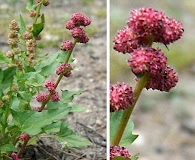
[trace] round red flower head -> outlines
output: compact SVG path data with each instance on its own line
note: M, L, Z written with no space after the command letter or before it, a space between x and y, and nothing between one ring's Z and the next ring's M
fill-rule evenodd
M143 74L147 72L151 75L156 75L157 73L158 72L165 69L167 64L167 58L160 49L156 49L158 50L148 47L144 47L134 50L131 54L129 60L128 58L128 63L132 70L136 75Z
M168 92L174 87L175 87L178 81L178 77L176 73L172 67L168 66L164 69L165 70L159 71L159 73L154 76L151 77L150 82L146 85L146 89L150 89L150 88L154 90L156 89L156 90Z
M112 112L126 109L128 107L133 103L134 99L132 88L133 87L131 87L127 84L123 82L124 83L119 83L112 85L110 85L110 111Z
M117 146L110 146L110 160L113 160L115 158L113 157L120 156L121 156L125 158L130 158L130 156L131 156L129 152L125 147Z

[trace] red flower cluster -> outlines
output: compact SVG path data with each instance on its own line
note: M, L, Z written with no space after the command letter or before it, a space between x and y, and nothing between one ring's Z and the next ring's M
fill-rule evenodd
M168 92L173 87L177 85L178 79L176 73L172 68L167 65L167 58L164 54L160 49L155 49L151 47L153 42L163 43L163 44L167 45L181 38L184 31L181 23L175 20L165 16L164 13L158 11L151 8L139 8L141 9L136 9L131 12L131 16L127 22L127 26L118 32L113 41L114 43L114 49L119 52L126 53L131 53L129 58L128 63L132 70L135 75L142 75L146 73L148 74L150 78L149 82L146 86L147 90L150 88Z
M20 160L20 159L17 154L18 153L13 152L11 155L11 156L13 159L14 160Z
M20 140L23 141L27 140L28 138L29 140L29 135L27 134L21 134L20 136Z
M128 63L132 70L135 74L145 74L143 73L148 72L152 75L156 75L157 73L158 72L165 69L166 67L167 62L167 58L160 49L156 50L152 48L148 47L142 47L135 50L135 51L131 53L129 60L128 58Z
M46 100L48 95L43 93L38 94L36 97L36 99L38 102L42 102Z
M55 83L54 82L49 80L49 82L48 80L45 84L46 89L47 88L49 92L51 92L55 91Z
M67 51L73 49L73 42L69 40L66 40L68 41L64 41L61 45L61 48L63 51Z
M91 21L90 18L89 18L86 16L80 13L76 13L72 15L71 19L67 22L66 27L67 29L71 30L76 27L85 26L83 27L90 25Z
M71 71L72 69L71 65L67 63L64 63L60 65L56 70L56 74L59 75L62 73L64 73L65 78L66 77L69 77L71 75Z
M126 148L125 147L117 146L110 146L110 160L113 160L115 158L113 157L120 156L121 156L125 158L130 158L131 155L130 154Z
M119 31L114 39L114 49L119 52L126 53L130 53L135 49L136 49L141 46L149 45L153 42L156 42L166 44L166 45L172 43L177 40L180 39L184 31L183 28L182 23L179 22L175 20L165 16L164 13L158 11L151 8L141 8L139 9L134 10L131 12L131 16L129 19L127 23L127 27Z
M89 25L91 22L90 18L89 18L86 16L80 13L76 13L72 15L71 19L67 22L65 27L67 27L65 28L71 30L71 33L74 39L75 37L77 40L77 42L82 43L87 43L89 41L89 37L86 35L85 31L81 26L85 27ZM62 50L71 50L67 48L69 47L65 48L62 48Z
M110 111L112 112L126 109L128 107L133 103L134 99L132 88L133 87L130 87L127 83L126 85L123 81L123 83L119 83L112 85L110 85Z

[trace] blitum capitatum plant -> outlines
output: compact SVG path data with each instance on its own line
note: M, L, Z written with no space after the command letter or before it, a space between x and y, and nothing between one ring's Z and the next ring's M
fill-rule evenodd
M138 100L141 93L144 88L149 89L158 90L164 92L168 92L174 87L175 87L178 81L178 77L176 71L172 67L167 64L167 58L160 48L155 48L152 46L155 42L164 44L166 47L170 44L180 39L184 31L183 27L181 23L173 19L168 17L162 12L156 10L152 8L140 8L132 11L130 16L125 27L117 33L113 41L114 45L114 50L123 54L129 54L129 57L127 61L131 71L132 71L135 76L136 85L134 89L128 84L123 82L119 82L115 84L110 84L110 160L134 160L138 159L138 156L132 156L125 147L131 144L138 136L132 134L133 128L133 122L130 118L133 110Z
M26 7L29 13L29 17L32 22L32 25L27 25L21 14L19 20L20 21L12 20L9 27L8 43L11 49L5 54L0 51L0 159L11 159L18 160L22 157L25 147L33 142L42 135L54 138L65 147L79 147L91 144L87 140L79 136L70 129L68 123L62 120L70 113L83 110L81 106L71 103L75 95L79 95L84 91L70 91L63 88L58 89L59 84L61 83L63 78L71 78L73 70L73 52L76 44L81 43L86 44L89 40L84 28L91 24L90 18L80 13L73 14L64 27L70 31L73 40L67 40L58 45L60 50L57 53L47 54L40 53L39 45L38 44L41 39L41 33L44 29L46 23L45 20L45 15L41 12L41 8L50 4L49 0L29 0L29 1Z

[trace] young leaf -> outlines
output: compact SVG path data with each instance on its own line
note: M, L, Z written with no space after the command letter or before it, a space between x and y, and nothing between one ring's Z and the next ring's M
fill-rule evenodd
M71 91L66 90L62 91L61 101L64 103L68 103L72 101L75 95L80 95L83 91L84 90L75 91Z
M36 24L33 24L33 28L32 32L34 37L37 37L44 28L45 20L44 14L42 14L41 17L41 22Z
M134 126L132 119L131 121L130 119L126 127L120 142L121 147L122 146L127 146L131 144L138 136L139 135L133 135L132 133ZM113 139L115 135L118 128L118 126L120 122L122 115L124 111L117 111L119 112L114 112L110 114L110 141L112 142Z
M10 58L9 60L5 55L5 54L0 51L0 64L4 64L10 62Z
M13 144L5 144L1 146L0 145L0 149L1 153L5 153L13 151L13 152L17 152L17 150Z
M86 146L91 144L88 140L80 136L75 134L73 131L68 128L68 124L66 123L62 123L60 130L60 132L56 135L55 136L55 137L58 141L62 143L62 146L64 143L64 147L81 147Z
M22 16L23 15L20 15L20 19L19 23L20 29L20 35L22 36L26 31L26 25Z
M43 130L43 128L52 123L58 121L63 118L69 113L70 109L71 108L65 107L63 108L55 109L51 111L47 110L41 111L43 112L31 111L22 111L22 112L11 110L11 111L15 125L18 125L20 129L21 127L22 132L26 133L30 135L35 135L41 133Z
M36 64L35 69L38 73L39 71L43 76L47 76L53 73L55 69L55 68L61 63L56 60L58 56L58 54L54 54L50 56L46 58L44 59L46 60L41 61L37 66Z
M139 156L138 158L138 154L133 156L132 155L131 160L138 160Z
M26 85L37 87L41 87L44 81L45 81L45 77L43 76L38 72L30 72L28 73L24 76L28 77L27 81L26 82L25 81Z
M28 11L35 10L36 9L36 5L33 4L33 0L29 0L28 4L27 4L26 8Z
M16 67L11 67L9 68L8 68L4 70L3 71L3 77L0 83L1 83L0 86L0 90L3 90L10 86L10 85L12 82L16 71ZM0 76L2 76L2 73L0 73ZM1 69L0 72L2 72Z

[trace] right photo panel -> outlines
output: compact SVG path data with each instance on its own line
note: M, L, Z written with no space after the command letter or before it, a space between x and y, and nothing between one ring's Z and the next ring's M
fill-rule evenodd
M121 1L113 0L110 3L110 71L109 102L110 106L109 110L110 126L109 130L110 140L110 160L195 160L195 98L195 57L193 48L195 44L195 1L175 0L170 1L168 0L160 1L150 0L146 1L140 0Z

